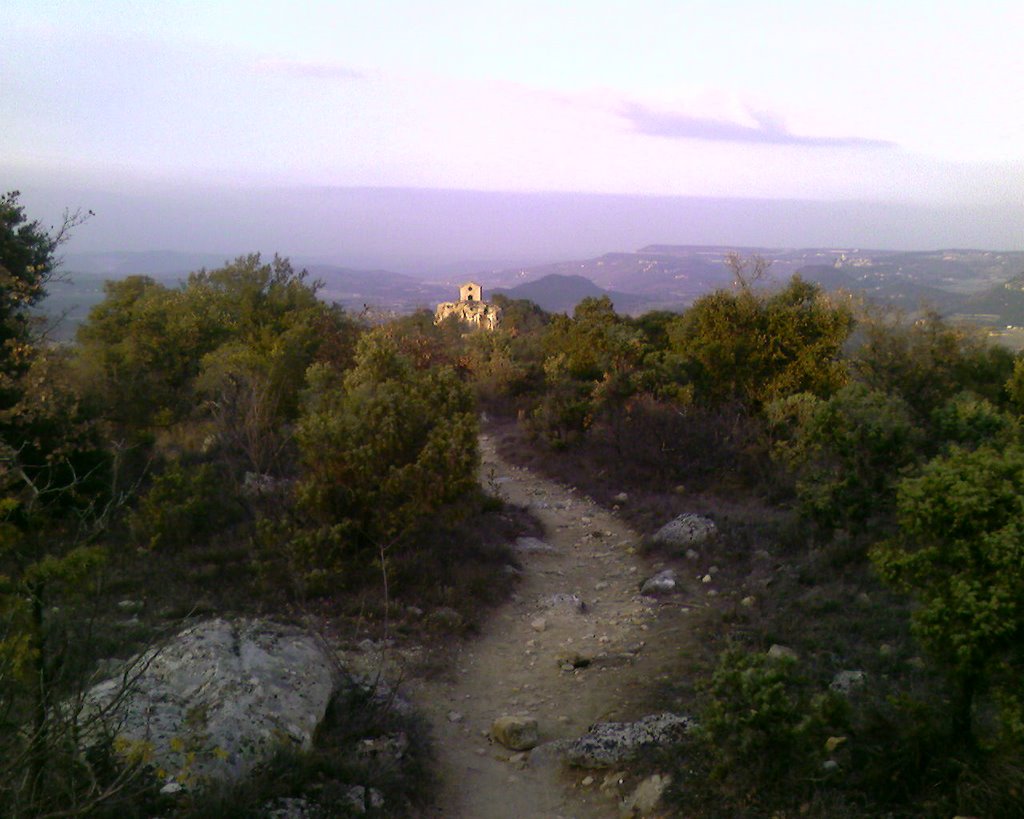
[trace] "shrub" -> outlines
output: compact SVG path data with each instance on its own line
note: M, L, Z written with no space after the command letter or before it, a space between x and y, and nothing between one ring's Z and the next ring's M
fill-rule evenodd
M837 695L815 693L809 683L798 675L793 661L750 652L739 648L729 648L721 655L718 665L705 687L706 701L700 717L698 733L713 761L713 774L743 791L773 793L794 789L819 776L826 756L826 740L831 733L843 733L846 721L845 704Z
M359 343L356 365L344 378L320 364L310 368L307 401L296 434L305 472L298 488L299 503L318 526L344 526L354 548L394 543L423 521L444 511L454 518L462 514L458 503L477 491L476 475L479 459L477 442L478 424L472 394L449 367L418 369L399 349L396 340L382 331L367 334Z
M131 517L131 527L138 541L153 549L171 549L184 547L197 540L206 538L241 519L242 509L236 499L226 488L230 484L213 464L202 464L190 467L176 461L163 473L156 477Z

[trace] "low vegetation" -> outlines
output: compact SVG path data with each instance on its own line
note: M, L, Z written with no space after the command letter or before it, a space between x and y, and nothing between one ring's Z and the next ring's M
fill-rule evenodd
M1009 352L930 313L907 318L846 298L836 300L796 278L780 290L763 289L739 268L735 288L705 296L683 314L618 317L607 303L583 303L572 317L554 317L533 344L517 336L523 370L532 367L545 378L487 399L492 415L521 419L517 429L503 424L504 455L578 486L610 506L623 491L630 499L619 511L645 532L683 511L711 514L722 530L710 557L722 595L700 602L694 622L707 650L681 672L686 678L652 693L652 705L683 701L703 726L675 750L650 761L653 770L674 772L670 798L682 816L1016 816L1024 809L1019 701L1015 683L1022 670L1022 538L1019 532L1020 365ZM773 645L790 648L797 660L769 658ZM687 561L662 551L658 559Z
M700 298L686 312L620 316L607 298L583 300L571 316L546 314L528 302L501 300L504 324L494 332L470 332L421 312L372 328L317 297L318 285L284 260L247 256L170 288L142 276L111 283L70 346L43 343L29 316L52 274L61 232L45 232L10 193L0 201L0 734L0 809L6 815L247 815L273 799L333 792L354 780L381 790L393 814L428 801L430 778L418 727L348 699L333 708L357 719L330 719L312 753L275 760L241 791L210 791L199 801L161 802L144 763L96 742L86 749L63 708L95 678L100 658L130 655L183 618L206 613L268 613L280 618L315 616L338 632L425 638L470 632L495 600L493 580L510 560L502 545L533 524L483 494L477 484L480 411L499 427L509 455L571 482L607 505L627 491L623 513L646 532L682 510L711 513L721 525L714 561L730 592L708 600L694 620L706 648L684 679L650 696L681 700L700 718L700 730L650 764L673 772L672 805L687 816L1014 816L1024 801L1024 712L1017 682L1024 667L1023 361L930 313L912 317L888 315L795 278L774 290L761 287L758 260L731 259L736 285ZM387 723L414 742L407 769L370 771L346 750ZM146 601L128 622L110 613ZM768 656L776 643L797 659Z

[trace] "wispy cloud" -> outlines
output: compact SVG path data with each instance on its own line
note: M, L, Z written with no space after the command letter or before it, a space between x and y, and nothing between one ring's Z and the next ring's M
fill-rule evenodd
M312 61L278 58L263 58L256 61L256 70L260 72L284 75L301 78L341 80L351 81L365 79L366 74L341 63L320 61Z
M621 105L618 112L638 133L674 139L692 139L709 141L818 147L896 147L892 141L850 136L808 136L791 133L778 117L768 112L758 111L747 111L754 124L745 124L728 120L694 116L684 113L656 110L638 103L626 102Z

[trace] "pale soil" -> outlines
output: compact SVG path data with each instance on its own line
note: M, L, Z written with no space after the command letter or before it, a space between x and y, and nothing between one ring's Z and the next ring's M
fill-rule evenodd
M512 503L529 507L545 527L544 541L558 551L552 554L525 554L520 557L523 573L513 599L496 610L479 636L458 649L451 668L432 679L408 679L403 687L432 725L443 783L437 816L455 819L546 819L550 817L617 817L624 788L600 790L608 771L567 770L550 758L527 764L509 760L513 753L488 739L492 720L507 713L533 716L539 721L542 742L576 738L596 721L632 720L650 712L674 709L674 703L650 703L655 687L683 668L693 643L687 621L692 617L688 589L661 601L638 595L641 581L658 569L633 554L640 537L611 511L601 508L575 491L501 462L490 439L481 440L483 485ZM595 659L591 667L562 670L556 656L567 649ZM581 614L568 605L550 606L553 595L578 593L587 606ZM582 784L588 774L594 778L592 784Z

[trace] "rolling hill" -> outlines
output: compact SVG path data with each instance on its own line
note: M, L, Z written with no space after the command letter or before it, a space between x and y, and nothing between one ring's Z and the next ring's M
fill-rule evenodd
M565 275L552 273L511 288L492 288L489 293L504 295L512 299L526 299L533 302L547 312L563 312L570 313L579 302L588 297L598 298L608 295L618 313L631 313L646 302L645 298L636 294L605 290L583 275Z

